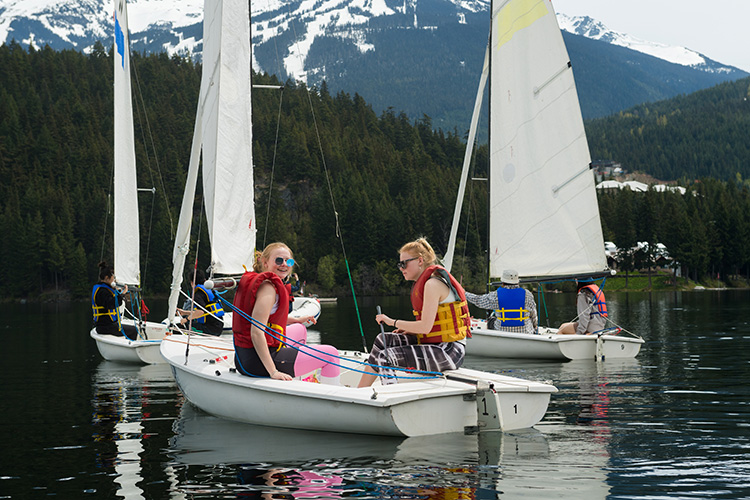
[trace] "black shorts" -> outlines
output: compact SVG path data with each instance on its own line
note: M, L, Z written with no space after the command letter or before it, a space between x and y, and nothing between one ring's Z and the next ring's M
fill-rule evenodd
M244 375L260 377L269 377L270 375L265 368L257 352L254 348L246 348L235 346L235 363L239 372ZM298 352L295 348L283 347L277 351L273 348L268 348L276 368L280 371L294 377L294 366Z

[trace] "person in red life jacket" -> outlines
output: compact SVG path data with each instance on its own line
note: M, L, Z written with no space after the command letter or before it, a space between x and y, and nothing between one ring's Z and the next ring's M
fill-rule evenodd
M132 340L137 339L137 329L132 325L123 325L119 309L122 302L121 296L129 290L127 284L123 285L123 292L117 291L116 279L113 266L109 265L103 260L99 265L99 282L92 288L92 306L94 326L98 334L123 335Z
M235 363L240 373L251 376L268 377L278 380L288 380L311 373L320 368L321 382L338 385L340 372L338 350L331 345L316 345L312 351L290 340L287 331L290 296L290 286L284 283L294 264L291 250L283 243L270 243L257 258L252 272L246 272L241 278L234 300L235 307L266 327L267 332L245 319L238 311L233 314L232 326L235 348Z
M221 335L224 325L223 317L225 312L215 292L205 287L205 273L198 268L195 272L195 279L193 279L193 272L189 271L189 280L194 291L193 295L196 306L188 309L177 309L178 314L182 316L181 324L186 325L190 324L193 330L211 335L217 336Z
M594 333L605 329L608 315L606 301L603 291L595 284L591 282L578 281L577 308L578 315L577 321L562 324L558 330L558 334L577 334L581 335Z
M456 369L464 362L465 346L461 341L469 334L470 316L463 288L447 270L436 264L437 258L432 248L423 237L406 244L399 251L399 261L397 265L406 280L415 282L411 294L411 302L416 320L393 319L384 314L378 314L375 318L378 323L393 327L395 331L378 334L367 362L372 366L367 366L358 387L370 386L380 375L383 383L395 383L395 376L414 376L399 370L388 369L392 366L410 368L425 371L442 371Z
M466 292L467 301L483 309L494 310L494 314L488 319L487 328L519 333L537 334L538 323L536 305L533 295L530 291L520 287L517 270L507 269L502 272L501 285L497 290L481 295Z

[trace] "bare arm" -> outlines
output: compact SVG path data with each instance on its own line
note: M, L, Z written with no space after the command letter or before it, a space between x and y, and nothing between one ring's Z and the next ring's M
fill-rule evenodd
M428 279L425 285L422 315L420 320L411 321L396 319L397 323L397 332L409 334L425 334L430 332L433 327L439 303L447 297L451 290L440 279ZM384 314L380 314L376 316L376 322L385 324L388 326L393 326L394 320Z
M264 332L253 323L251 331L251 337L253 345L262 363L272 378L280 380L292 380L291 376L278 370L270 354ZM276 292L274 286L269 282L264 282L258 289L252 315L259 323L266 325L276 298Z

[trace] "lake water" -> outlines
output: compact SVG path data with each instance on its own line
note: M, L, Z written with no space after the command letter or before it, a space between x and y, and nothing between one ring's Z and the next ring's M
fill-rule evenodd
M398 498L423 499L566 498L750 498L750 291L708 291L696 292L607 294L612 319L647 340L638 358L626 361L548 363L466 357L465 366L554 383L560 391L553 395L546 416L535 429L519 432L400 439L274 429L234 423L205 415L183 400L166 365L131 366L102 361L88 332L91 317L87 304L3 306L0 328L3 340L0 394L0 498L274 498ZM341 300L335 305L324 305L321 319L310 336L343 348L361 349L362 342L352 300ZM378 331L373 319L377 303L391 316L410 317L405 298L365 298L359 302L368 345ZM572 294L548 294L544 299L553 327L575 315ZM165 304L151 304L154 319L164 315Z

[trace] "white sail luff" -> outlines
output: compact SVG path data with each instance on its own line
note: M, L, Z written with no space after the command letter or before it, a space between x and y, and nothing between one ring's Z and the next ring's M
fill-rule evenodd
M492 14L490 49L492 53L490 139L490 275L497 278L505 268L517 269L522 276L542 276L570 275L599 272L607 268L592 172L577 175L591 163L574 80L567 52L550 2L545 0L508 0Z
M175 318L181 287L186 258L190 247L190 236L192 224L193 211L201 152L202 132L201 126L202 120L204 99L200 98L194 130L189 166L175 240L173 252L173 274L168 305L168 318Z
M483 67L469 131L467 146L464 158L454 214L448 246L443 261L443 266L449 271L451 270L460 218L461 214L466 184L468 176L476 133L484 94L487 81L489 74L489 46L486 52Z
M255 222L252 162L251 69L249 6L245 0L207 0L205 4L204 25L204 77L201 85L207 87L206 111L203 117L203 178L206 212L212 251L211 269L214 274L238 274L252 266L254 256L256 227Z
M140 286L139 247L140 243L134 134L130 72L130 58L127 7L125 0L117 0L115 5L114 70L114 265L118 283Z

